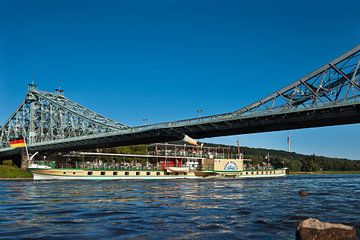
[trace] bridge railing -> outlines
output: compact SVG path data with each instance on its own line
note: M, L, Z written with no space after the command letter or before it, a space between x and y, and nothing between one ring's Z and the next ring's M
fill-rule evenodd
M285 107L266 110L261 110L249 112L241 113L231 113L221 114L204 117L182 120L171 122L167 122L149 125L133 127L131 130L132 132L147 131L156 129L177 127L184 126L194 125L199 124L199 125L213 122L217 122L227 120L245 119L250 118L281 114L298 112L316 110L332 107L337 107L350 105L355 104L360 104L360 96L353 97L354 98L339 102L321 103L321 102L316 104L311 107L305 106L299 106L291 108L290 107L284 108Z

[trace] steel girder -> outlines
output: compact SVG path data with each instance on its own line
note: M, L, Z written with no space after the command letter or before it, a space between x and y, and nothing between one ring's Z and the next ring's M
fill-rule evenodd
M333 107L356 104L360 104L360 44L334 60L284 88L279 90L260 100L247 106L233 112L196 118L137 127L136 129L148 130L172 127L180 127L185 126L200 125L213 122L225 122L237 119L252 117L257 117L294 112L312 109Z
M359 45L327 64L286 87L273 93L270 95L258 101L236 111L233 113L240 114L249 114L261 111L265 111L270 113L274 111L282 111L286 112L289 109L305 109L310 107L323 106L334 103L355 101L359 101L360 93L360 79L359 75L360 71L359 67L360 63L360 45Z
M51 93L37 90L35 85L30 84L28 92L25 99L19 107L0 130L0 148L7 147L9 139L18 138L25 138L29 146L36 143L82 136L86 136L116 131L123 132L127 132L129 127L102 116L70 100L63 95L63 91L58 91Z

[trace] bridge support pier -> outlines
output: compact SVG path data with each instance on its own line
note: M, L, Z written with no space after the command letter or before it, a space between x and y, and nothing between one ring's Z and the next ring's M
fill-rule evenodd
M25 149L22 149L21 152L21 164L20 168L25 170L27 167L29 161L27 153Z

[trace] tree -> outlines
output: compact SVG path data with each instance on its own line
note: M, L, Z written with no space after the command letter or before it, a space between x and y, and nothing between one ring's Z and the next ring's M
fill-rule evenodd
M320 170L320 166L319 165L316 161L316 158L314 154L310 156L305 158L302 165L302 171L318 171Z

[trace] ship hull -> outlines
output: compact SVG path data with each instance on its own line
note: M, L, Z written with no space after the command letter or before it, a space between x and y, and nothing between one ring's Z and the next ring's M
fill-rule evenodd
M170 174L165 171L156 171L152 172L146 171L112 171L90 170L78 170L70 169L72 170L54 169L35 169L30 171L32 172L34 180L160 180L183 179L195 179L218 178L257 178L280 177L287 176L285 169L280 169L269 171L241 171L237 172L231 171L224 171L220 172L212 171L201 171L195 172Z
M176 179L191 179L200 178L196 176L169 176L155 177L157 176L152 177L138 176L139 177L134 176L130 176L124 177L118 176L110 177L112 176L107 177L101 176L95 176L91 177L85 176L81 177L81 176L77 177L67 176L60 176L48 174L39 174L33 173L33 179L36 180L157 180L161 179L165 180Z

